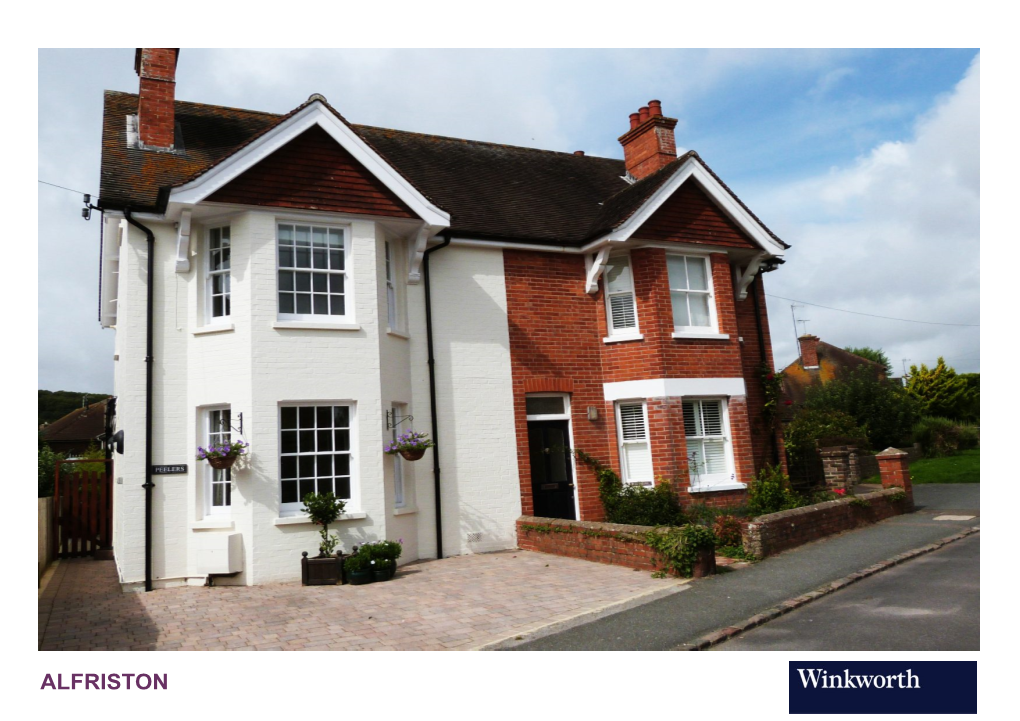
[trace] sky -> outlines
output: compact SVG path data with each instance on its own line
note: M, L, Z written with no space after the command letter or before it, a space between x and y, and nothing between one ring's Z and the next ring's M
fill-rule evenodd
M629 128L628 115L652 99L660 99L665 115L677 118L676 139L679 153L693 148L772 231L791 245L782 267L764 277L775 360L781 368L799 356L794 337L804 329L837 346L866 346L884 349L898 374L911 364L934 364L939 355L960 372L979 372L979 62L977 50L183 50L177 72L177 99L285 113L319 92L351 122L622 159L618 138ZM100 216L81 219L81 194L39 183L39 389L113 392L113 330L101 330L97 319ZM103 89L137 92L133 48L114 50L39 50L39 180L94 195L98 193ZM807 322L794 328L790 305L798 318Z

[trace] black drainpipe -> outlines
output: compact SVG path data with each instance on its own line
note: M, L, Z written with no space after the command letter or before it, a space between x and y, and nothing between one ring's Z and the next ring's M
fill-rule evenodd
M153 318L154 296L154 233L148 228L132 218L130 208L124 208L124 214L127 222L143 231L147 239L147 298L146 321L146 400L145 423L145 487L145 591L152 591L152 490L154 486L152 478L152 404L153 382Z
M757 335L761 361L762 366L767 362L766 348L761 315L761 310L758 292L758 288L761 286L760 273L768 271L761 270L755 276L752 282L750 290L752 296L755 313ZM770 444L774 467L779 465L779 453L776 438L775 428L773 428L770 434Z
M435 444L433 451L437 554L437 558L443 558L441 491L441 473L439 451L435 370L435 360L433 344L433 334L429 264L430 257L432 253L449 245L451 241L450 232L444 232L443 237L443 242L426 250L423 259L423 272L425 292L425 307L430 395L432 438Z

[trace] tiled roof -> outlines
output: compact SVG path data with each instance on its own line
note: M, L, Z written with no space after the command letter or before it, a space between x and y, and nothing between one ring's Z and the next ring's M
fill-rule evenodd
M800 407L806 400L808 388L814 385L822 385L862 366L870 368L875 372L876 377L884 376L884 369L882 365L820 340L817 345L818 368L806 370L800 357L784 369L782 399L792 401L794 407ZM791 416L794 408L786 407L784 402L784 416Z
M86 441L98 438L105 432L105 417L108 398L82 408L78 408L62 417L48 424L41 429L42 436L47 442L70 441Z
M620 226L658 189L687 158L698 156L691 151L661 170L631 185L625 179L624 161L351 124L330 108L335 114L435 205L451 214L451 231L469 237L518 240L542 244L576 246ZM126 116L137 113L137 95L107 90L105 97L100 202L102 208L162 212L170 189L202 174L307 105L281 115L179 101L175 105L180 153L162 153L126 147Z

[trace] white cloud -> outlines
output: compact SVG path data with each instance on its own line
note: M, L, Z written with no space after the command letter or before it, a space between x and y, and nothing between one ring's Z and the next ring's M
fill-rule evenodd
M748 193L747 198L778 234L793 245L783 269L767 278L767 290L774 294L883 316L965 324L979 324L979 57L951 92L938 99L933 108L917 119L911 139L883 142L851 165L780 187ZM939 355L958 359L958 370L976 370L979 344L979 329L913 324L867 318L810 307L798 311L798 317L811 319L807 329L831 344L882 347L892 359L932 360ZM777 362L784 365L797 356L788 301L769 299Z

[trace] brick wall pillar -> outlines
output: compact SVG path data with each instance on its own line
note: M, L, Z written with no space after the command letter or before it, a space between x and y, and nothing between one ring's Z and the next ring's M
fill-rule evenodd
M883 488L900 488L906 493L908 505L912 508L913 504L912 484L909 472L909 457L906 452L893 448L888 448L876 456L878 463Z
M856 456L851 464L851 453L857 450L847 446L834 446L818 449L823 465L826 485L829 490L841 489L847 491L852 489L851 481L856 472Z

